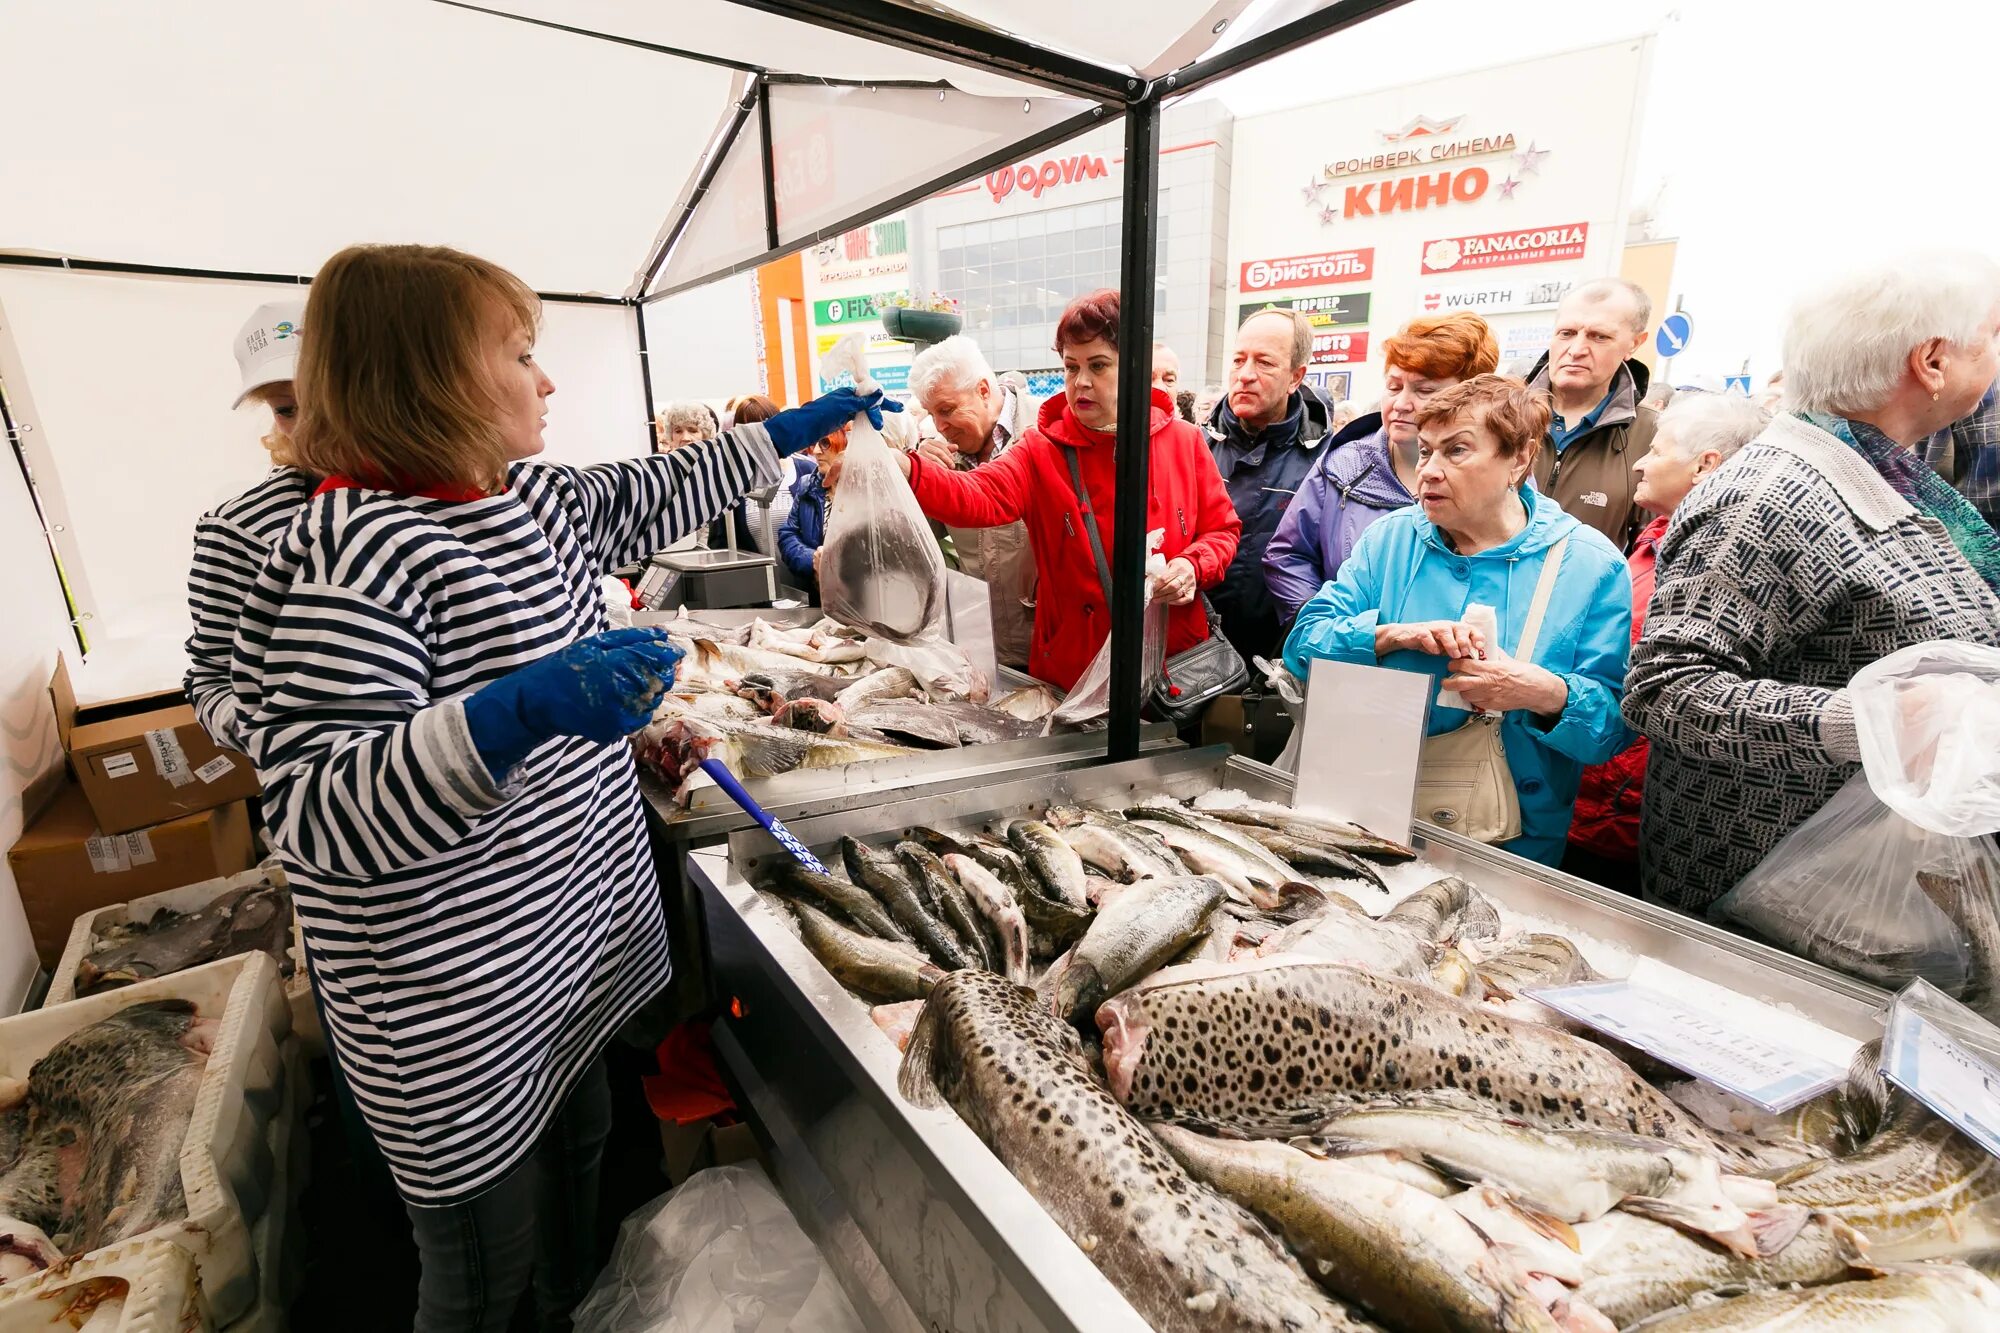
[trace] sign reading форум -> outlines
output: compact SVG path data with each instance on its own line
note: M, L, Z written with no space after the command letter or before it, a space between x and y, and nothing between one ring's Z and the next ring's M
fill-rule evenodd
M1270 259L1256 259L1241 264L1239 287L1244 294L1298 287L1339 285L1367 281L1374 272L1374 247Z
M1239 306L1238 322L1266 309L1295 310L1306 315L1314 330L1355 328L1367 325L1370 319L1371 293L1363 292L1281 298L1245 303Z

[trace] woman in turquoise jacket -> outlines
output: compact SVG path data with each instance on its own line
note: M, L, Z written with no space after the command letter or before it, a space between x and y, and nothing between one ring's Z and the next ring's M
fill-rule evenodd
M1456 694L1473 709L1502 715L1502 745L1520 797L1522 834L1503 849L1549 865L1560 863L1583 768L1608 759L1629 741L1619 710L1630 647L1631 591L1627 566L1610 542L1526 484L1549 421L1549 405L1517 380L1483 374L1439 394L1419 414L1418 502L1372 524L1339 572L1301 609L1285 647L1286 665L1308 681L1311 661L1318 658L1425 673ZM1514 658L1545 565L1560 543L1564 549L1530 661ZM1465 707L1432 707L1426 733L1434 735L1460 727L1472 715ZM1497 636L1465 622L1467 608L1478 603L1494 609Z

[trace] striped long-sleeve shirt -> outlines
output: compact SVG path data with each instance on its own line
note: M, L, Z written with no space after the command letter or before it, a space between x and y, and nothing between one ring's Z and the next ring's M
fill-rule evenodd
M184 687L202 725L216 745L242 751L244 742L230 685L230 663L239 618L251 587L277 541L293 523L317 483L307 472L282 466L247 491L204 515L197 525L189 581L189 605L193 629L185 647L190 664Z
M750 487L772 483L780 465L762 425L750 425L670 454L584 469L516 464L505 493L464 503L346 489L315 498L273 551L245 605L231 674L275 843L291 877L331 1036L360 1106L405 1197L418 1204L450 1204L474 1195L520 1161L614 1029L668 981L667 938L628 747L558 737L539 746L497 784L474 748L463 711L467 693L606 627L599 574L694 531Z

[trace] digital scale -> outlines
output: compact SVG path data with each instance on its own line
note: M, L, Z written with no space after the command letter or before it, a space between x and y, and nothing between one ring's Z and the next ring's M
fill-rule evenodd
M647 610L666 611L685 606L694 609L723 609L769 605L779 594L774 560L756 551L692 549L661 552L650 559L636 587L637 598Z

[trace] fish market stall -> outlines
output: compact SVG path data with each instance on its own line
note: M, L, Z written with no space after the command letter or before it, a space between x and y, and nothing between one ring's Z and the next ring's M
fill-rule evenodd
M731 1002L712 1034L726 1072L755 1123L794 1210L839 1266L857 1309L874 1327L898 1330L1140 1330L1149 1323L951 1107L914 1107L897 1087L902 1060L878 1014L833 978L777 903L750 882L768 872L776 848L760 830L691 852L687 868L704 901L714 981ZM1801 960L1422 826L1415 846L1424 877L1460 876L1493 903L1512 932L1562 931L1600 975L1619 976L1638 959L1651 959L1859 1042L1880 1035L1884 994ZM1121 764L1000 780L916 799L892 799L788 819L792 831L830 865L840 862L842 836L881 843L924 829L964 839L1059 806L1129 807L1162 797L1185 801L1223 790L1282 803L1289 795L1288 777L1218 750L1154 754ZM1395 866L1381 876L1396 897L1419 866ZM986 973L965 972L950 979L980 977L1001 992L1013 989ZM1107 1030L1105 1064L1119 1063Z

